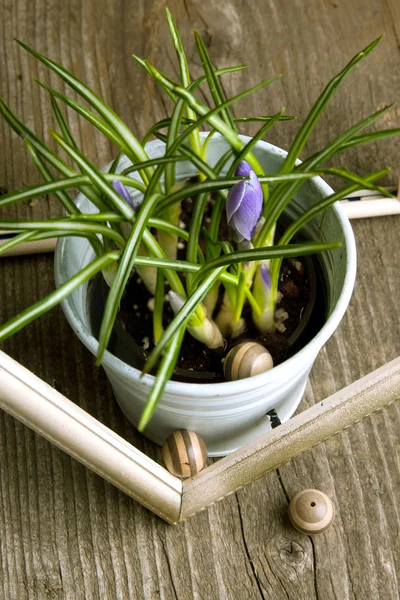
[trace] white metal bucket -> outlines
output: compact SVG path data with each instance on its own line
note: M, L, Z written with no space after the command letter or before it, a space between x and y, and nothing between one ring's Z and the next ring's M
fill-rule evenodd
M302 398L308 375L319 351L338 326L348 305L353 290L356 271L356 253L354 237L349 221L337 203L326 215L323 225L322 236L325 241L342 241L342 249L321 254L321 261L327 286L327 320L317 335L299 352L270 371L244 380L211 384L198 384L169 381L153 418L144 434L160 445L171 432L182 428L196 431L204 438L210 456L220 456L231 452L268 430L271 424L267 412L274 408L282 422L290 418ZM123 362L107 351L102 362L111 383L116 399L129 420L136 426L154 380L150 374L140 378L141 372ZM61 285L94 258L93 250L84 238L63 238L57 245L55 257L55 277L57 286ZM64 312L73 329L90 351L96 355L98 343L91 332L86 283L62 302ZM304 184L289 206L288 215L295 217L317 201L331 194L333 190L318 176ZM257 143L254 153L266 173L276 173L287 152L263 141ZM209 146L209 164L214 165L228 148L226 141L216 134ZM163 142L153 141L145 147L151 158L164 154ZM177 166L177 176L182 178L196 174L190 163L180 162ZM83 212L96 210L83 195L79 193L76 203ZM313 222L308 225L308 236L314 236L319 223ZM131 163L125 157L119 167L121 171ZM244 141L250 139L242 135Z

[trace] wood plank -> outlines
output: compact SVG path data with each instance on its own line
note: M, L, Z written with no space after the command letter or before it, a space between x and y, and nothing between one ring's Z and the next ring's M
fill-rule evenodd
M0 414L0 596L7 599L79 598L212 599L261 598L293 600L375 598L398 600L400 567L398 499L400 488L398 459L400 410L394 405L284 466L174 530L11 418ZM200 69L191 32L194 27L205 37L211 56L218 65L251 62L251 70L223 79L228 95L264 77L283 71L285 78L247 101L236 114L266 114L287 106L287 113L303 117L325 82L356 52L385 30L385 41L344 83L307 147L312 152L355 120L400 97L400 6L396 0L341 1L301 0L233 0L229 3L172 0L169 5L180 27L196 74ZM153 120L164 116L166 102L152 82L132 63L131 52L147 57L165 71L175 74L162 2L137 0L131 3L119 1L1 0L0 92L25 121L48 140L47 128L53 124L46 94L33 83L34 75L64 91L64 86L12 42L15 35L69 67L102 94L136 132L142 134ZM398 216L354 223L359 252L359 272L354 298L340 328L317 359L302 408L315 403L400 354L398 234L400 220ZM103 372L93 368L93 359L71 333L60 311L53 311L1 346L5 351L51 384L55 378L67 396L77 398L80 405L153 458L160 453L133 430L115 404ZM51 256L0 260L0 281L4 282L0 302L1 322L53 288ZM339 514L331 531L313 540L296 532L286 521L287 499L305 487L318 487L333 497ZM39 181L20 141L0 122L0 186L12 189ZM397 184L399 140L393 139L338 156L332 164L364 172L390 164L394 167L385 184ZM69 111L71 128L91 160L104 165L113 155L112 148ZM55 200L43 199L7 209L9 218L60 214ZM288 123L274 127L268 140L287 148L298 124ZM398 107L385 120L382 126L400 126Z
M320 443L326 441L367 417L400 400L400 356L392 361L320 402L296 415L273 430L253 440L235 452L222 458L207 469L202 471L183 483L183 493L181 519L184 520L202 510L210 504L221 500L227 496L261 477L266 473L282 467L287 462L315 447Z

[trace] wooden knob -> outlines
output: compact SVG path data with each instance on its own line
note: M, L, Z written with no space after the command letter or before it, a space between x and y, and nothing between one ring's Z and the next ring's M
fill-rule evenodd
M169 472L178 477L184 478L191 477L203 469L207 458L207 449L203 439L196 432L185 430L180 430L171 434L165 442L162 448L162 455L165 465Z
M265 347L255 342L249 341L237 345L229 351L224 361L224 370L225 378L229 381L233 381L253 376L269 370L273 367L273 360L271 355Z
M301 532L309 535L318 534L324 532L333 522L335 515L335 508L330 498L324 493L315 489L305 489L296 494L289 504L289 518L294 527Z

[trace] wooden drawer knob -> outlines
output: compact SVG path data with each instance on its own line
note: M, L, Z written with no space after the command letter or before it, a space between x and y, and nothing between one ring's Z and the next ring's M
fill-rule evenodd
M165 465L169 472L178 477L184 478L191 477L203 469L207 458L207 449L203 439L199 435L192 431L184 430L180 430L171 434L165 442L162 448L162 455Z
M248 341L237 345L231 349L224 360L223 368L225 377L228 381L233 381L250 377L267 371L273 368L273 360L269 351L260 344L252 341Z
M320 491L315 489L305 489L296 494L289 504L289 518L294 527L301 532L309 535L318 534L324 532L333 522L335 515L335 509L331 500L327 495Z

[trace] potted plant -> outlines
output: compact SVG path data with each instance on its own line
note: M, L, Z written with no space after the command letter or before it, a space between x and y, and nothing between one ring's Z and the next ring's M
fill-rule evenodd
M55 256L56 291L0 327L0 342L60 302L73 329L105 368L118 401L128 418L158 444L177 428L191 429L204 436L210 455L220 455L232 451L268 428L272 409L284 421L292 415L302 396L308 374L318 352L337 327L349 302L355 278L355 246L351 228L336 202L361 187L389 194L375 182L389 170L384 169L363 177L347 170L325 167L327 159L353 146L399 133L397 129L364 133L390 106L364 119L341 133L322 150L300 162L303 147L336 88L353 67L378 44L380 37L352 59L342 71L328 83L298 131L288 153L261 140L275 122L291 118L282 113L234 119L229 109L236 101L274 81L276 76L226 100L219 78L244 66L215 69L199 34L194 34L205 75L193 82L176 25L167 8L167 18L180 69L181 82L174 81L146 61L134 57L163 88L172 101L172 115L154 124L140 142L122 120L91 90L61 66L19 42L29 52L56 73L88 103L91 108L39 82L49 93L60 133L51 132L59 147L75 162L73 168L42 142L1 100L0 110L13 129L21 136L45 183L3 195L0 207L40 195L54 193L65 209L65 217L43 221L0 221L0 228L20 232L0 249L0 253L22 242L60 237ZM75 110L115 144L119 151L114 161L101 170L90 162L76 145L59 102ZM259 132L251 138L238 134L238 122L259 121ZM335 193L319 176L329 173L344 179L345 185ZM195 91L201 85L208 85L214 106L203 105ZM77 200L73 202L67 189L79 189Z

